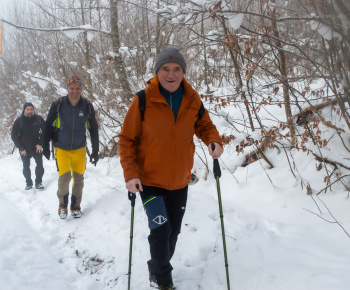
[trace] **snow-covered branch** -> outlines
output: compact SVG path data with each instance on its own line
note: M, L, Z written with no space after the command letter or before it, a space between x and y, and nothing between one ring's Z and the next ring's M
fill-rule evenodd
M40 28L21 26L17 25L10 22L4 19L0 20L7 24L18 29L25 30L37 31L50 32L63 32L67 34L68 33L75 33L77 34L85 32L96 32L105 34L110 35L110 32L104 30L96 29L90 25L84 25L76 27L70 27L50 28Z

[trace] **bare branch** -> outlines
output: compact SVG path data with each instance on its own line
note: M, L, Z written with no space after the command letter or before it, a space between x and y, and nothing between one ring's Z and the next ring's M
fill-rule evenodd
M46 32L59 32L72 31L89 32L97 32L105 34L110 35L110 32L108 31L97 29L96 29L89 25L85 25L76 27L71 27L51 28L40 28L30 27L20 26L12 23L6 20L2 20L4 19L0 20L9 25L21 30L41 31Z

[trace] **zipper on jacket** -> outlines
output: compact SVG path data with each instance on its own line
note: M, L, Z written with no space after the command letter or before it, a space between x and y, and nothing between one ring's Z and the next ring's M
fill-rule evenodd
M75 115L75 107L73 107L73 119L72 134L71 149L72 150L73 143L74 137L74 121L75 117L74 119Z
M175 125L173 125L172 130L172 135L171 150L171 154L172 158L171 159L170 176L169 186L170 190L172 188L173 180L172 176L173 176L174 157L175 145Z

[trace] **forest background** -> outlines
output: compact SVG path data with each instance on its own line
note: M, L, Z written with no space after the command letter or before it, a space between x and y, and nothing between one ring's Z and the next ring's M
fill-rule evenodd
M45 118L51 103L60 96L66 94L65 83L72 75L79 75L84 81L84 96L92 102L97 112L100 131L101 157L111 157L118 154L118 135L126 112L136 92L144 87L147 80L153 76L156 57L163 48L176 46L184 55L188 65L186 78L200 94L207 109L220 123L220 131L226 148L236 152L241 158L241 167L263 158L270 168L274 166L264 151L269 148L286 154L293 175L297 174L297 167L288 151L297 150L314 155L318 163L316 170L324 170L324 181L327 187L334 183L340 183L348 190L346 179L350 168L345 157L337 155L340 151L346 154L350 151L349 87L350 81L350 3L345 0L303 0L283 1L273 0L225 1L183 0L179 1L143 0L126 1L108 0L33 0L9 2L2 10L3 41L0 62L0 94L1 98L0 115L0 151L2 155L11 153L13 146L10 133L15 118L19 116L25 101L33 101L37 112ZM328 143L333 139L340 140L344 147L332 153ZM205 155L200 158L207 173L210 169ZM301 186L311 193L309 185L300 178ZM225 166L233 173L238 166ZM197 149L203 148L198 140Z
M73 289L126 289L129 240L129 204L118 156L118 136L127 110L134 96L154 74L154 64L159 51L170 46L178 47L188 63L186 78L199 93L223 139L225 150L219 161L222 171L221 183L232 286L238 289L347 289L349 284L349 242L350 126L349 112L350 62L350 2L346 0L260 0L230 1L90 0L0 0L0 16L3 38L0 60L0 200L0 228L1 236L0 269L4 274L0 278L1 289L62 289L62 285ZM79 75L84 81L84 94L94 105L99 123L101 159L96 167L88 163L82 220L69 219L63 224L57 216L56 182L57 176L55 162L45 160L44 192L31 194L23 191L24 180L20 173L21 163L10 136L14 120L21 114L24 101L32 101L37 112L45 118L51 103L66 93L65 84L72 75ZM193 178L185 220L174 261L174 279L178 289L227 289L220 240L220 231L215 182L211 174L212 162L204 145L195 137L197 148L194 163ZM146 262L149 256L146 242L148 230L138 198L136 213L132 285L137 289L148 289Z

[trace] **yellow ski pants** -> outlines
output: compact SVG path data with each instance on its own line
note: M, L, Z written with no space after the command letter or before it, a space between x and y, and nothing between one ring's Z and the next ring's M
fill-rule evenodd
M84 185L84 175L86 167L86 148L84 147L76 150L64 150L59 148L55 148L56 157L56 161L58 172L59 177L58 182L58 187L57 194L60 204L68 205L69 189L69 184L73 176L72 192L70 209L79 208L80 210L80 206L82 198L82 193Z

